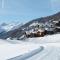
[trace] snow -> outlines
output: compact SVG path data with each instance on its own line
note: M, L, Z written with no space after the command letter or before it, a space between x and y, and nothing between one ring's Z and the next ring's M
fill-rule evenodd
M40 47L34 50L29 52L30 53L26 53L22 55L20 55L16 57L9 59L10 60L26 60L26 59L31 57L40 52L45 48L41 46Z
M20 40L9 40L11 39L4 40L0 39L0 60L8 60L6 59L13 60L60 60L60 34L53 34L55 35L50 35L42 37L36 38L29 38L25 40L21 41L23 40L18 41Z
M38 25L38 22L35 22L30 25L29 26L29 27Z
M39 44L40 42L40 46L41 45L45 47L43 51L37 54L36 54L33 56L25 60L60 60L60 34L54 34L56 35L51 35L39 38L29 38L30 42L37 43Z
M13 58L20 55L20 56L31 51L39 48L41 46L34 44L32 44L28 43L30 44L22 43L20 44L1 44L0 47L0 60L5 60Z
M55 35L50 35L42 37L32 38L28 38L27 41L37 43L59 43L60 41L60 34L53 34Z
M0 27L6 31L10 31L15 25L16 24L6 24L4 23L0 25Z
M16 29L20 27L21 26L23 25L19 23L9 23L11 24L2 23L0 26L1 31L5 31L8 32L8 31Z
M33 56L30 58L25 60L60 60L60 43L58 45L56 43L51 45L51 43L46 45L46 48L41 52ZM45 44L44 44L45 45ZM50 45L51 45L51 46ZM56 46L57 45L57 46Z

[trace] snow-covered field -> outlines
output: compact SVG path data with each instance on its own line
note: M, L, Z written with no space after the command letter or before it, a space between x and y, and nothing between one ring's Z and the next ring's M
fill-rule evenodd
M13 58L17 56L20 56L26 54L24 53L28 53L34 50L39 48L40 50L40 46L35 44L28 44L22 43L20 44L1 44L0 47L0 60L5 60Z
M21 41L15 40L1 40L0 38L0 60L8 60L6 59L13 60L60 60L60 34L54 34L56 35L51 35L37 38L29 38L25 40Z
M44 48L44 50L37 54L25 60L60 60L60 43L51 43L49 44L43 44L47 47Z

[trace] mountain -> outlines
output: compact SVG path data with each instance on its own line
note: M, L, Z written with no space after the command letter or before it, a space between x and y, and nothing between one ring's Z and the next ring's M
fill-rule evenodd
M0 27L0 33L5 32L5 30L4 29Z
M2 23L0 26L0 28L4 29L6 32L10 31L14 26L15 25L11 24Z
M52 30L50 28L52 24L54 26L54 28L56 28L56 26L55 27L57 21L60 21L60 12L57 13L50 16L47 16L47 17L41 17L41 18L34 19L28 22L29 22L21 26L21 25L18 25L16 24L16 28L9 31L5 33L2 34L0 34L0 38L4 38L5 39L5 38L9 38L10 37L10 38L17 38L17 39L24 35L25 31L32 31L32 29L37 28L35 27L38 23L43 24L44 26L46 26L46 24L49 30ZM59 23L60 24L60 23ZM19 27L18 26L19 26ZM18 27L18 28L17 27Z
M2 23L0 26L0 33L2 30L2 32L4 31L9 32L7 31L13 30L18 28L23 24L17 23L12 23L6 24L8 23Z
M22 24L20 23L14 23L6 24L8 23L4 23L0 24L0 38L4 38L4 37L8 36L8 32L12 31L19 28Z

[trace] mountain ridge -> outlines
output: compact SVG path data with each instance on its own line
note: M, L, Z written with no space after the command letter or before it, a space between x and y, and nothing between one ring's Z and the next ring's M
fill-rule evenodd
M1 35L0 33L0 39L1 37L4 38L9 38L7 37L17 38L21 37L24 33L26 31L32 27L30 27L28 26L35 22L44 23L51 21L51 22L54 21L59 21L60 19L60 12L57 13L50 16L44 17L43 17L35 19L34 19L23 25L16 29L10 31L6 33ZM32 28L34 28L33 26ZM4 35L6 36L3 36Z

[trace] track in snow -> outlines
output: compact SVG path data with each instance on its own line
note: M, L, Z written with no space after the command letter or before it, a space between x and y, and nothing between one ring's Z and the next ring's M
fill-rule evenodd
M40 47L30 52L23 55L21 55L7 60L25 60L39 53L45 49L43 48L45 47L41 46Z

